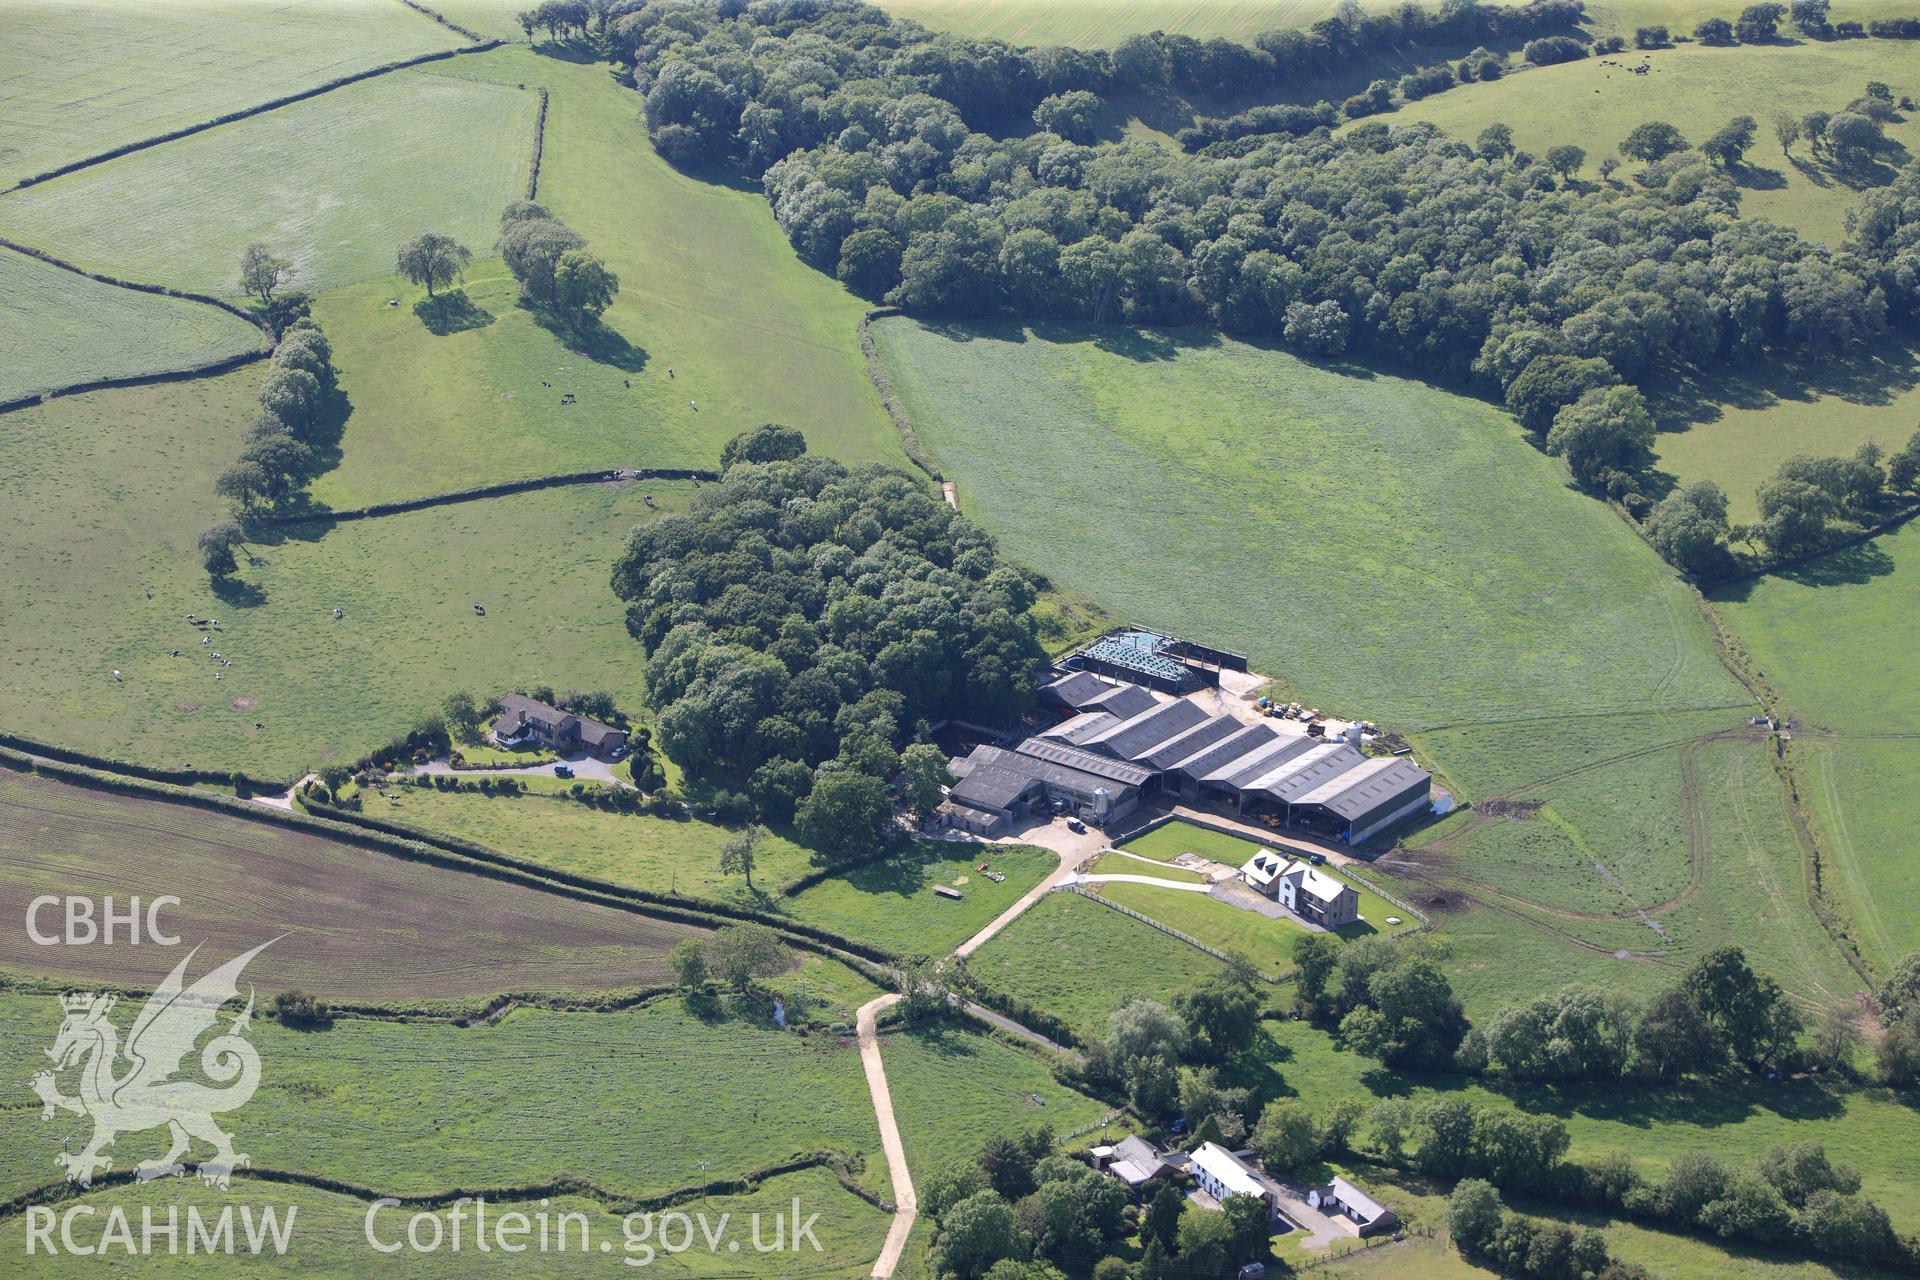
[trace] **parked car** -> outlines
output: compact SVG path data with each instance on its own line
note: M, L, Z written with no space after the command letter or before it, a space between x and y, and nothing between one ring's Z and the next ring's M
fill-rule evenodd
M1078 834L1084 834L1087 830L1085 823L1077 818L1070 818L1067 823L1070 830Z
M554 767L554 773L556 777L564 779L573 778L575 773L572 767L564 763L557 763Z
M1316 852L1311 852L1307 855L1311 864L1317 866L1325 864L1327 858L1324 854Z

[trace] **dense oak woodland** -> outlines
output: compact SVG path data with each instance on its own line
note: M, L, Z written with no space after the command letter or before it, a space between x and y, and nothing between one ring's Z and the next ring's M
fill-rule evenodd
M1869 197L1849 246L1819 246L1782 227L1738 217L1738 187L1703 148L1650 158L1629 183L1579 183L1495 137L1473 146L1421 125L1364 124L1336 139L1332 106L1268 108L1188 134L1189 155L1146 140L1091 147L1033 127L1035 119L1084 137L1090 96L1175 85L1270 90L1384 49L1518 39L1574 28L1580 6L1556 1L1514 9L1467 4L1334 19L1247 45L1159 35L1132 37L1111 52L1026 48L931 33L854 0L652 0L613 10L611 45L632 67L655 143L678 163L728 162L763 180L776 217L801 256L863 295L920 314L1014 316L1160 324L1207 322L1320 356L1375 353L1445 380L1472 380L1502 396L1539 360L1598 370L1586 379L1535 378L1522 418L1545 433L1563 408L1595 395L1556 446L1582 484L1644 510L1651 427L1637 394L1601 397L1609 383L1643 383L1678 369L1761 357L1840 356L1913 315L1920 302L1920 175Z
M852 471L831 460L806 455L798 431L769 425L728 445L721 484L701 490L689 511L637 529L614 570L614 590L629 603L628 626L648 652L647 687L659 713L658 742L690 774L747 783L756 806L784 820L824 774L855 775L873 781L864 793L839 785L860 812L878 802L861 832L867 839L890 805L878 784L901 766L894 744L922 735L925 723L954 717L1003 724L1027 709L1045 656L1036 638L1031 583L998 561L987 535L909 476L877 466ZM851 836L846 821L821 825Z

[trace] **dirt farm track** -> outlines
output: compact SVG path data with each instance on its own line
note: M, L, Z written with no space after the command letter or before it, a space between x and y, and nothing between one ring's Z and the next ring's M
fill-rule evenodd
M265 996L294 987L340 1002L413 1003L513 992L582 993L644 986L663 978L665 951L698 929L591 905L475 875L427 867L295 830L179 805L91 790L44 778L0 773L0 971L56 982L96 982L150 990L192 945L204 946L195 973L282 933L288 935L251 963L246 978ZM163 909L159 922L180 947L126 944L36 945L25 927L29 904L40 895L106 897L174 896L181 905ZM35 922L43 936L63 931L61 909L43 906Z

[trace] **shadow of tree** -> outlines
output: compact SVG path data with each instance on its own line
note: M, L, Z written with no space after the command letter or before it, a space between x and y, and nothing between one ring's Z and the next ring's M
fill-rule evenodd
M1785 402L1809 404L1825 396L1866 406L1886 405L1920 385L1920 349L1895 338L1848 359L1758 362L1726 366L1708 371L1692 371L1644 388L1661 432L1673 432L1720 420L1726 409L1760 410Z
M593 318L585 327L576 327L565 318L543 308L528 307L523 302L523 306L539 325L575 354L599 363L607 364L629 373L643 371L648 359L648 353L599 320Z
M265 604L268 598L264 590L257 585L236 577L209 578L209 584L212 591L224 604L237 608L254 608Z
M1865 584L1875 578L1890 575L1895 569L1893 558L1874 540L1846 548L1808 564L1780 572L1777 576L1801 585L1816 587Z
M440 294L430 299L423 298L414 304L413 311L427 330L438 337L488 326L494 322L495 315L474 303L462 290Z

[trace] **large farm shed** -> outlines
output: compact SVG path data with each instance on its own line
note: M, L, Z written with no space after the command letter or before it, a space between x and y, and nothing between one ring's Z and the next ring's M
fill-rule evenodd
M1169 698L1076 669L1044 685L1038 700L1063 716L1059 723L1008 747L980 746L949 765L957 778L945 814L949 824L982 834L995 834L1010 822L1034 813L1071 813L1101 826L1125 816L1143 802L1159 796L1218 803L1243 814L1270 814L1292 826L1357 845L1430 805L1431 776L1407 759L1366 757L1350 740L1327 740L1296 724L1281 727L1208 710L1193 694Z

